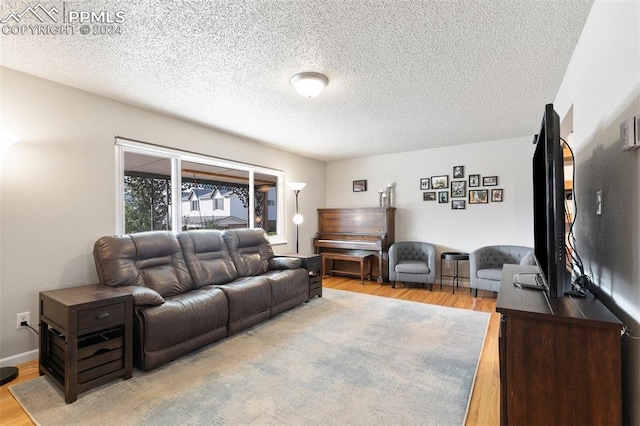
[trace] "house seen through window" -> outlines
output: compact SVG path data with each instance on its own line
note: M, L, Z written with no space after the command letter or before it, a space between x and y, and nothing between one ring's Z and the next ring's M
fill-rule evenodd
M282 216L279 187L282 183L282 172L176 151L118 139L117 147L121 164L122 187L120 188L122 204L122 233L130 233L154 230L169 230L174 232L191 229L216 229L221 230L239 228L257 227L265 229L271 238L282 234L283 223L277 219ZM173 194L173 188L181 188L177 193Z

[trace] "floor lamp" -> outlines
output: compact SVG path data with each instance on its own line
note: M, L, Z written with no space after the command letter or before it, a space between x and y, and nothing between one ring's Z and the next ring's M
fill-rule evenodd
M298 195L301 190L306 186L306 183L300 182L289 182L288 185L290 189L294 191L295 197L295 214L293 217L293 221L296 225L296 253L299 253L299 226L303 221L303 216L299 213L298 204Z

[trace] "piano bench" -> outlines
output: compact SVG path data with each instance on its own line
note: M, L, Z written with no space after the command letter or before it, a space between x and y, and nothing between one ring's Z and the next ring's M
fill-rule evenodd
M335 273L351 275L359 275L361 279L361 284L364 284L364 278L366 274L368 280L371 280L371 275L372 269L371 262L372 254L353 254L322 252L322 276L324 277L328 272L332 275ZM357 262L359 265L359 274L352 271L334 269L334 261ZM331 269L327 270L326 263L328 260L332 260Z

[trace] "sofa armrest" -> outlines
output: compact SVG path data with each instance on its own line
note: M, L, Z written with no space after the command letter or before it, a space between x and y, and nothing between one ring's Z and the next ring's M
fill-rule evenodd
M274 257L268 260L268 270L278 270L297 269L302 267L302 259L297 258L285 257Z
M131 286L111 287L109 286L110 289L121 294L128 294L132 295L134 307L149 306L154 306L163 304L165 301L163 297L156 291L150 288L142 286Z
M480 254L482 249L478 249L471 252L469 256L470 285L470 288L474 289L478 289L478 279L477 274L478 270L483 269L483 263L481 262L481 258Z

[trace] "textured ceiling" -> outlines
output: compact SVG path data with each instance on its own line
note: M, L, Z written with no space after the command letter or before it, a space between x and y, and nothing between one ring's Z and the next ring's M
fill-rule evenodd
M291 0L182 2L176 1L105 1L41 2L60 25L76 11L120 13L122 35L82 35L77 24L72 35L0 35L0 61L3 66L94 93L240 135L313 158L331 160L516 137L536 133L546 103L553 101L593 1L573 0L526 0L321 1ZM25 24L51 26L54 21L40 12L43 23L30 11L18 17L28 6L38 6L38 2L3 0L0 6L0 19L10 18L3 28ZM329 77L329 85L319 98L302 98L289 84L290 76L303 71L318 71Z

